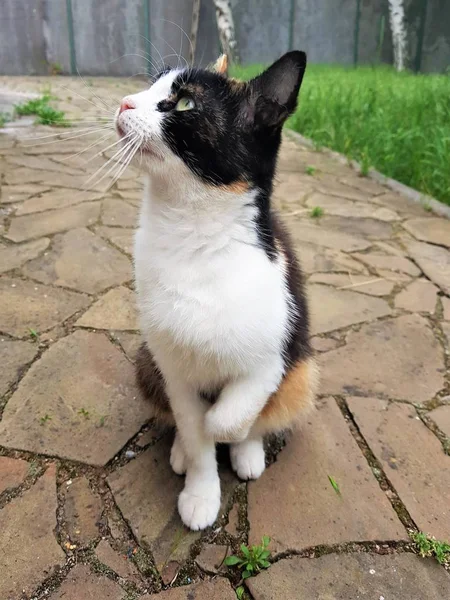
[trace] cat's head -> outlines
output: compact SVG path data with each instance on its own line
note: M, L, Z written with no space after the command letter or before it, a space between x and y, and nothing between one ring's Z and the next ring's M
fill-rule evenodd
M141 160L142 166L147 172L175 177L186 169L210 185L270 187L274 171L277 154L281 138L281 128L288 116L295 110L299 91L306 65L306 54L297 50L284 55L261 74L249 82L241 82L227 76L226 58L221 57L213 70L187 69L166 69L157 76L148 90L124 97L116 116L116 130L130 150L139 148L137 155Z

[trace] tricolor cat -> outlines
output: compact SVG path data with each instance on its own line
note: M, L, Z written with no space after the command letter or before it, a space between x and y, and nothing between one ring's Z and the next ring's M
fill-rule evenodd
M217 469L215 446L217 442L230 443L231 465L241 479L259 478L265 467L263 436L288 428L301 421L313 407L318 373L309 343L308 314L300 270L285 230L269 205L283 123L294 110L306 65L306 54L296 51L287 53L255 79L245 83L227 77L225 56L220 59L213 70L187 69L165 69L147 90L124 98L116 117L116 128L124 143L139 151L146 180L134 251L136 285L143 342L136 364L139 384L155 408L155 417L177 428L169 462L176 473L186 475L184 488L179 497L178 508L183 522L194 531L214 524L220 507L220 482Z

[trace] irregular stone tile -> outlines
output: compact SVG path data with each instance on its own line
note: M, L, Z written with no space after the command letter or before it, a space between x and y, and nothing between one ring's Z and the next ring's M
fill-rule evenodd
M106 540L101 540L96 549L95 553L98 560L108 567L118 575L124 579L126 579L138 583L140 580L139 574L136 568L126 555L121 555L114 550L113 549Z
M121 352L104 335L82 331L78 331L60 340L50 347L38 361L34 363L7 404L0 425L0 441L4 446L38 452L96 465L103 465L111 459L151 416L150 406L139 396L135 386L134 368Z
M332 273L317 273L310 276L309 283L321 283L334 286L340 289L348 289L352 291L377 296L382 296L389 295L394 287L395 283L375 276L366 276Z
M365 203L371 201L372 194L370 192L362 191L338 182L334 176L329 176L327 177L321 176L317 186L318 191L324 194L338 197L350 200L358 201Z
M196 564L203 570L210 573L216 573L220 570L224 570L225 568L224 561L226 557L230 552L229 546L225 545L205 544L200 553L195 560Z
M300 550L311 546L369 540L387 540L406 539L407 535L385 494L380 488L352 435L334 399L330 398L320 403L317 410L309 419L302 432L295 435L278 456L276 462L268 468L258 480L248 484L248 518L250 525L250 544L260 543L263 536L268 535L271 539L270 550L275 553L291 550ZM339 495L330 483L329 477L333 478L341 490Z
M450 353L450 323L442 323L442 327L445 338L446 336L447 342L447 349Z
M415 555L405 553L401 554L381 555L361 552L350 554L329 554L313 559L295 557L278 562L266 571L246 582L255 600L273 600L301 598L307 600L360 600L364 598L376 600L442 600L450 595L450 578L443 568L431 559L423 559Z
M131 255L133 251L134 237L134 230L125 228L111 227L100 226L96 228L96 232L103 238L108 240L120 249L126 253Z
M24 168L11 168L6 171L4 176L4 180L7 185L11 185L36 183L42 182L43 173L39 169L35 170Z
M159 571L171 560L181 562L187 558L190 546L200 537L201 533L190 531L183 526L177 511L177 498L184 485L184 479L175 475L172 471L169 462L171 440L169 436L165 436L135 460L131 461L108 477L108 481L120 510L140 542L147 544L151 549ZM232 474L227 471L221 473L222 493L222 505L225 506L239 481Z
M68 162L64 165L60 163L59 164L47 157L43 156L38 157L23 154L23 155L9 157L7 160L8 165L13 165L30 169L50 171L55 171L59 173L63 173L75 175L80 175L79 170L72 168Z
M8 185L3 185L0 189L0 204L6 204L17 203L26 200L32 196L45 192L49 190L48 186L43 186L36 184L22 184L10 186Z
M374 298L348 290L337 290L326 285L310 284L307 289L309 299L312 325L310 330L313 335L324 333L366 321L375 319L390 314L391 310L386 301L379 298Z
M450 405L443 405L431 411L428 415L445 435L450 438Z
M177 587L160 593L161 600L236 600L236 594L227 579L221 578L216 578L210 581L204 581L194 585ZM139 600L154 600L154 595L145 595Z
M92 143L98 140L98 136L95 134L84 136L79 140L64 140L62 144L62 139L56 139L54 143L44 144L38 143L25 145L22 152L26 155L44 155L46 154L51 155L57 153L58 155L65 154L75 154L84 150Z
M0 273L21 267L26 262L37 257L42 252L47 248L50 242L49 238L44 238L37 240L18 245L0 247Z
M94 304L89 309L76 323L77 326L99 329L134 330L138 329L136 303L135 293L129 289L124 287L119 287L109 291Z
M30 327L39 333L58 324L89 304L89 299L81 294L66 290L60 290L31 282L18 279L6 278L0 278L0 300L1 328L4 332L17 337L30 336Z
M429 242L435 244L446 246L450 248L450 220L443 218L434 218L428 217L409 220L403 224L403 227L410 233L420 241Z
M324 359L321 379L321 392L333 394L374 395L385 397L404 399L414 402L424 402L434 396L444 385L444 367L442 351L426 320L418 315L407 315L396 318L363 325L358 332L349 332L345 346L328 352Z
M450 252L444 248L420 242L411 242L406 245L410 255L428 277L446 293L450 295Z
M358 218L371 218L389 222L401 219L394 211L368 203L356 202L333 196L326 195L319 192L314 192L307 200L305 204L311 208L318 206L324 210L325 215L329 214L343 217Z
M290 221L290 229L294 243L310 243L340 251L349 252L366 249L371 246L371 242L360 237L346 233L342 233L337 231L302 221L295 218Z
M163 566L161 573L161 579L165 585L170 585L177 577L181 567L181 564L176 561L170 561Z
M339 343L338 341L332 338L321 338L316 336L311 338L311 342L313 349L319 352L326 352L335 348L338 347Z
M138 178L139 179L122 180L124 179L120 178L119 179L116 183L118 189L122 191L123 190L133 190L133 191L137 190L141 191L141 195L142 194L143 188L143 183L142 179Z
M91 202L102 198L102 194L82 191L79 190L75 191L61 190L55 189L45 193L41 194L28 200L18 207L16 212L16 216L24 215L43 212L49 210L60 209L85 202Z
M142 342L142 336L138 333L131 333L119 331L111 331L110 334L114 339L118 341L121 346L130 360L134 361L138 350Z
M137 446L141 447L142 448L153 442L159 437L158 432L156 429L149 429L149 430L143 433L136 441Z
M373 253L364 254L356 253L351 255L365 264L378 270L381 269L404 273L415 277L420 275L420 271L414 263L408 259L400 256L389 256Z
M86 229L75 229L66 233L54 236L52 248L46 255L28 263L24 270L25 274L40 281L74 289L92 294L98 293L109 287L122 284L132 279L132 270L130 261L118 251L111 247L103 240Z
M49 596L49 600L124 600L125 591L116 583L110 579L104 576L92 573L87 565L77 564L69 573L61 585L54 593Z
M130 201L129 203L134 205L135 207L139 207L142 202L143 193L139 190L124 190L117 192L119 197L125 200Z
M408 283L412 280L412 277L403 273L386 270L382 269L378 269L377 272L379 276L387 280L395 283L401 285Z
M374 246L384 252L390 255L401 257L405 257L406 254L404 250L400 247L398 243L391 240L389 242L381 241L375 242Z
M273 193L273 200L279 200L283 209L290 209L292 210L302 205L306 196L313 191L314 181L298 174L296 171L295 173L286 173L281 177L276 180Z
M93 224L97 221L100 211L100 202L85 202L83 204L56 210L13 218L9 230L5 237L15 242L18 242L37 237L39 237Z
M353 187L361 191L366 194L370 194L374 196L380 195L386 193L387 188L372 180L367 177L357 176L350 176L350 175L340 179L341 183L347 186Z
M23 594L29 595L44 579L50 576L54 567L65 563L65 554L58 544L54 532L57 525L56 516L57 503L55 473L55 467L49 467L32 488L24 492L22 496L13 500L0 511L0 571L2 575L0 579L0 598L9 599L21 598Z
M138 214L137 209L122 200L111 198L103 201L102 210L102 223L108 226L133 227L137 226Z
M427 216L427 212L423 206L411 200L404 196L390 192L374 197L371 201L375 203L386 207L408 217L414 216L425 217Z
M33 343L22 341L13 341L2 339L0 342L0 396L4 394L10 387L14 383L18 380L22 369L34 359L38 351L38 345Z
M320 224L324 229L336 231L341 235L360 236L360 239L366 237L370 240L387 239L391 237L393 232L391 224L372 218L354 218L335 216L328 216L325 214L320 220ZM351 250L344 247L341 250Z
M9 185L13 185L21 183L39 183L45 186L64 188L79 190L96 191L104 193L112 179L112 174L108 175L100 182L100 176L92 179L86 174L74 175L43 170L33 170L19 167L19 168L7 171L5 177L5 182Z
M432 283L425 279L417 279L410 284L395 297L395 306L398 308L402 308L414 312L421 312L434 313L435 311L438 289Z
M99 536L98 524L102 515L102 504L98 497L94 495L90 488L88 480L84 476L73 480L71 484L67 488L64 507L64 514L70 539L78 545L85 545Z
M312 244L296 243L296 251L302 268L306 273L323 272L332 272L336 271L358 273L366 273L367 271L363 265L349 256L341 252Z
M363 436L382 465L389 479L399 495L403 503L420 530L439 539L449 540L450 536L450 504L447 500L450 496L450 461L444 452L440 441L422 422L417 416L415 409L409 405L382 401L372 398L349 398L348 403Z
M25 478L29 469L29 463L23 460L0 456L0 494L2 494L5 490L19 486Z
M444 319L450 321L450 298L448 298L442 297L441 299L443 307L443 313Z

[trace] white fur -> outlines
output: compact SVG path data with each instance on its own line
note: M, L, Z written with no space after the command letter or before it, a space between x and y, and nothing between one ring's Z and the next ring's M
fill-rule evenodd
M160 134L161 114L148 117L144 136L156 143L161 159L148 158L146 184L139 225L135 240L135 270L141 327L146 342L165 378L178 433L172 450L171 465L177 473L186 472L186 485L179 499L179 511L184 523L193 529L202 529L215 521L220 505L220 485L215 457L215 441L236 442L231 451L234 468L243 479L258 477L264 469L264 455L261 438L248 437L254 423L269 397L278 387L284 372L282 355L289 322L290 305L282 259L271 262L259 246L254 222L256 210L251 204L256 191L239 194L204 183L164 145ZM131 97L137 107L137 115L131 110L126 126L131 128L149 113L170 89L173 73L163 77L147 92ZM199 391L212 391L224 388L213 408L200 398Z

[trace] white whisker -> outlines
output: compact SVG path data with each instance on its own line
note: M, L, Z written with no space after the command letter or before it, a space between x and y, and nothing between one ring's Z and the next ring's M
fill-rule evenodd
M87 185L108 166L117 156L124 155L130 146L135 140L135 138L133 138L127 142L124 147L120 148L113 156L92 175L88 179L85 184L84 189L87 189ZM110 168L101 176L99 180L96 181L94 185L97 185L117 167L115 161L111 168Z

